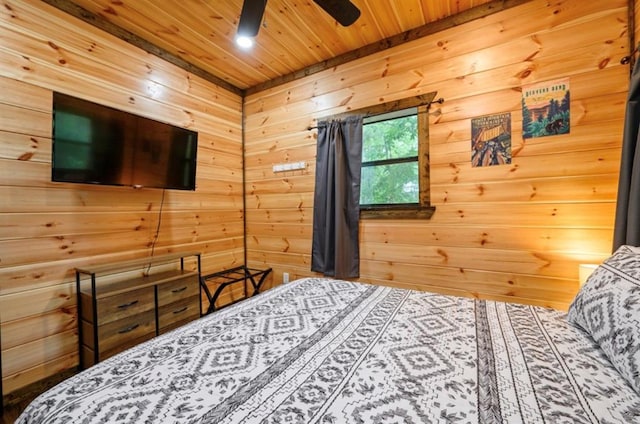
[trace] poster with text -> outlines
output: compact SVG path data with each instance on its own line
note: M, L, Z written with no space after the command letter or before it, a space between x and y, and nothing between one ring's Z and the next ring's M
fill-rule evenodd
M471 119L471 161L473 167L488 166L507 164L511 163L511 113L504 113L502 114L489 115Z
M568 134L570 131L570 100L569 79L566 78L557 80L523 86L522 93L523 131L523 139L562 134Z

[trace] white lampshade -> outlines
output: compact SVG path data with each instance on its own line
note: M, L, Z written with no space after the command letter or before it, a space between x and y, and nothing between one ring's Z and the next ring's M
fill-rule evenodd
M580 286L584 285L588 278L598 266L598 264L579 264L579 282Z

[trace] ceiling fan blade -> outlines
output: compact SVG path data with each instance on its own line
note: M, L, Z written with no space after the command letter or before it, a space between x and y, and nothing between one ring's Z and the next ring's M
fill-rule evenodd
M354 23L360 15L360 10L349 0L313 0L315 2L342 25L346 27Z
M237 34L248 37L255 37L258 33L266 6L267 0L244 0L242 9L238 25Z

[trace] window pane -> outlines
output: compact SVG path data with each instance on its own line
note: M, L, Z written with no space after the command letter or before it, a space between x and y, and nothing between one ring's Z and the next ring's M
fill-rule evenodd
M418 156L418 143L417 114L405 117L366 124L363 127L363 154L362 161L367 162L376 160L393 159Z
M362 169L360 205L383 204L396 204L419 203L419 193L418 162L406 162L397 164L363 167Z

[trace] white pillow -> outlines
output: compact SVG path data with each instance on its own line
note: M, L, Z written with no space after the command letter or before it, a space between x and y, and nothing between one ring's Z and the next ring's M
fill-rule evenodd
M626 245L620 247L616 252L594 271L571 304L568 314L568 321L586 331L600 347L617 370L629 383L639 395L640 393L640 249Z

